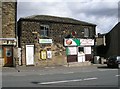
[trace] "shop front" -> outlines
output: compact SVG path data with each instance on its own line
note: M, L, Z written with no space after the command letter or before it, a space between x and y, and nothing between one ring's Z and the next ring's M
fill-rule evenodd
M70 38L68 39L64 39L64 45L66 48L67 62L79 62L92 61L93 57L94 52L93 54L94 46L94 39L86 39L74 38Z
M15 62L14 57L14 52L13 54L14 47L16 44L16 39L14 38L4 38L0 39L0 44L1 42L0 49L0 59L2 63L1 62L1 66L9 67L14 66L14 60Z

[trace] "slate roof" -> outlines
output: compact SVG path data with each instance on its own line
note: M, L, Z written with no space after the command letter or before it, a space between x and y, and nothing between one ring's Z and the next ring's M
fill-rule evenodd
M29 20L42 21L54 22L63 23L75 24L88 25L97 26L94 24L82 21L77 20L72 18L62 17L53 16L45 15L32 15L34 16L23 17L25 18L20 18L20 20Z

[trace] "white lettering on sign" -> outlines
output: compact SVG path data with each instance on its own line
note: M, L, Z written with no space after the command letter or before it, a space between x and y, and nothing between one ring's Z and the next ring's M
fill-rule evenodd
M79 45L84 46L90 45L89 46L95 45L94 44L94 40L92 39L80 39L80 43L82 44Z

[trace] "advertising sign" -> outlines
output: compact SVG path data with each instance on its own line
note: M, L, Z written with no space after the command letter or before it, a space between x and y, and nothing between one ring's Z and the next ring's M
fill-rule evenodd
M92 39L80 39L80 43L82 44L79 45L84 46L93 46L94 44L94 40Z
M50 58L48 59L52 58L52 51L47 51L47 58Z
M47 56L47 54L45 50L41 51L41 56L40 54L41 58L41 59L45 60Z
M69 55L77 55L77 49L79 48L75 47L67 47L66 50L66 54Z
M52 39L39 39L39 43L52 43Z
M80 46L80 40L78 39L64 39L64 46Z

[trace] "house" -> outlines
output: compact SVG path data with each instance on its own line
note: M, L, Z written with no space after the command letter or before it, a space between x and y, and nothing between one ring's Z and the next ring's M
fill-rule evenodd
M119 55L120 55L120 49L119 51L120 47L120 22L118 22L112 29L111 31L106 34L106 51L105 49L106 53L106 57L105 55L106 58L110 56Z
M101 34L99 32L96 38L96 45L95 43L96 49L96 56L105 57L105 53L106 45L106 40L105 35L107 34Z
M0 0L0 23L2 23L0 26L1 28L0 35L1 33L0 38L0 60L1 66L13 66L14 64L14 55L13 51L15 46L16 46L16 13L17 3L15 2L6 2L8 1L3 2L5 1L1 2Z
M60 17L45 15L35 15L33 16L29 16L24 18L20 18L18 22L18 40L19 46L22 50L22 65L61 65L65 63L66 63L66 48L64 45L64 40L72 38L72 39L76 38L83 41L83 44L87 44L86 45L82 45L78 47L77 48L77 52L79 49L79 53L81 51L83 52L85 46L90 46L89 51L90 49L90 53L86 54L86 61L89 60L91 60L93 56L94 45L91 46L86 43L88 43L93 42L96 31L96 25L90 23L77 20L70 18L64 17ZM77 60L76 55L69 58L73 58L74 59L70 62L76 62ZM91 52L92 50L92 54ZM68 61L70 61L69 59ZM87 50L87 47L86 48Z
M101 41L102 44L97 46L97 55L102 57L107 58L111 56L118 55L120 55L120 49L119 51L120 47L120 38L119 40L120 36L120 22L118 22L112 29L111 31L105 34L101 34L101 36L104 41ZM100 37L97 38L100 39Z

